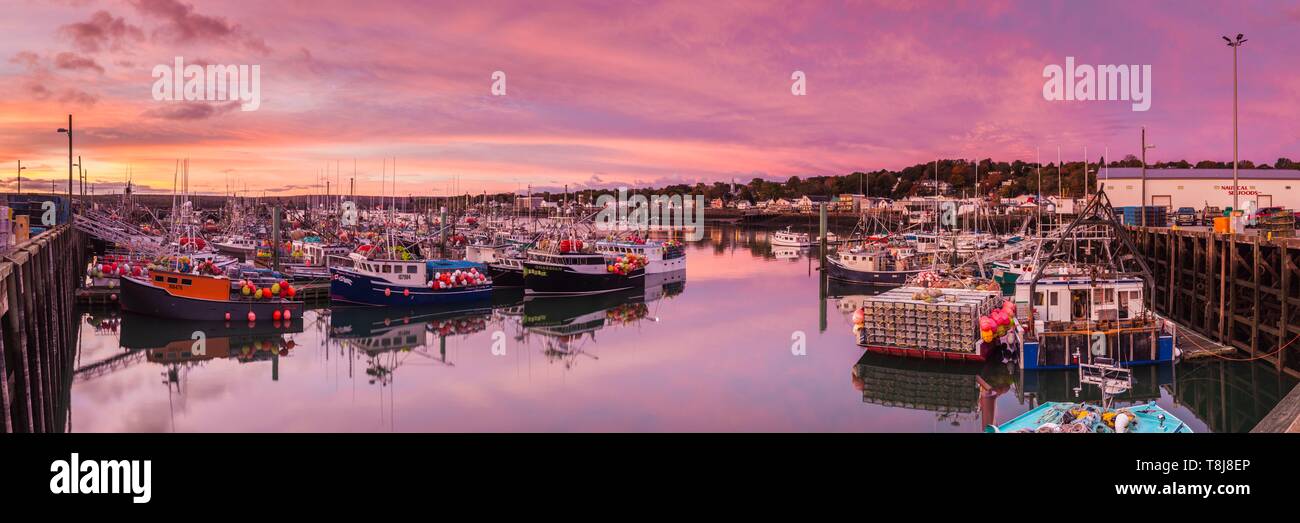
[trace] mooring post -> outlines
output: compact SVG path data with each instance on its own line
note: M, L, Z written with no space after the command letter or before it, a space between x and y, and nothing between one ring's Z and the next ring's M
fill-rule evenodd
M828 227L827 204L821 203L819 209L820 251L820 267L824 270L826 264L827 254L827 231Z
M280 270L279 257L279 253L282 241L280 233L280 206L277 204L271 206L272 216L272 258L273 268L276 272Z

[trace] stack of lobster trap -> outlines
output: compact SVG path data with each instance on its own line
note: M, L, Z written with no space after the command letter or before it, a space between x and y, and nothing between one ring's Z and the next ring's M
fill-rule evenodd
M979 318L991 312L1003 299L997 291L991 291L943 288L900 287L865 299L863 305L864 326L859 332L858 345L947 352L968 353L975 352L979 338Z

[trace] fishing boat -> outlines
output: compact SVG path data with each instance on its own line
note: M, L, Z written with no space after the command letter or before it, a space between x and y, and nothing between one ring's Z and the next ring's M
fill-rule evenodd
M800 247L810 247L812 243L810 234L805 232L794 232L791 227L787 227L783 230L774 232L771 237L770 242L773 246Z
M999 354L1014 354L1019 348L1018 334L1010 327L1009 311L1012 307L997 291L986 288L992 282L971 285L967 288L958 288L954 284L944 283L944 287L903 286L875 295L863 296L860 307L852 314L853 329L859 346L870 352L898 356L949 361L989 361ZM990 322L1003 321L996 326Z
M1067 402L1046 402L1000 425L988 427L985 432L1026 432L1049 433L1058 432L1113 433L1125 432L1140 433L1192 433L1192 429L1185 423L1155 403L1112 409L1103 409L1092 404Z
M645 273L650 274L656 274L682 271L686 269L686 255L683 243L676 240L657 241L653 240L647 240L637 237L633 237L623 240L607 240L595 242L595 252L613 255L623 255L632 254L646 258Z
M157 317L200 321L269 320L287 315L291 318L302 314L304 302L281 296L273 296L268 288L263 298L241 294L243 286L224 275L209 275L161 269L152 269L140 276L122 276L121 306L123 310Z
M867 245L851 247L828 256L826 269L828 278L847 282L882 285L903 285L908 279L928 269L928 264L922 264L914 249L903 247L891 247L887 245Z
M524 276L523 257L514 243L510 242L502 242L488 243L472 243L466 246L465 260L485 265L494 287L524 287Z
M1189 433L1194 432L1185 423L1152 401L1146 403L1127 406L1117 406L1114 397L1128 391L1133 385L1131 370L1119 366L1107 358L1099 358L1093 363L1078 365L1080 388L1074 389L1077 396L1084 385L1095 386L1101 390L1102 400L1098 403L1076 402L1046 402L1000 425L989 425L984 431L1002 433Z
M234 235L218 241L213 241L212 244L217 251L228 254L242 257L246 257L255 253L259 244L256 239L247 237L240 235Z
M1140 256L1116 216L1104 191L1099 191L1075 220L1058 237L1043 239L1032 261L1033 273L1017 280L1014 300L1026 314L1017 320L1026 333L1021 364L1024 369L1072 368L1102 359L1124 366L1173 362L1177 357L1173 327L1154 315L1146 306L1145 288L1152 279L1149 268Z
M1016 259L1014 260L995 260L990 263L992 270L992 277L1000 286L1005 296L1014 296L1017 283L1022 276L1033 273L1032 266L1032 260Z
M370 245L363 245L361 251L351 253L346 257L332 257L329 267L331 299L350 304L377 306L450 305L490 300L493 284L484 265L463 260L378 258L368 255L376 250Z
M635 254L617 255L595 252L593 246L578 240L542 240L537 247L528 251L524 263L524 283L525 293L531 295L586 295L645 288L645 258Z

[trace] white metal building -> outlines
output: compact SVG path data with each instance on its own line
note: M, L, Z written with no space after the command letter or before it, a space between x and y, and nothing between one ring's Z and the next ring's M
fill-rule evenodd
M1224 208L1233 206L1232 169L1148 169L1146 171L1146 205L1164 206L1172 210L1181 207L1203 208L1208 205ZM1246 209L1251 201L1258 208L1277 206L1300 210L1300 170L1280 169L1238 169L1238 192L1239 206ZM1142 176L1140 168L1110 168L1108 173L1104 167L1097 173L1099 186L1103 186L1113 205L1118 207L1141 205Z

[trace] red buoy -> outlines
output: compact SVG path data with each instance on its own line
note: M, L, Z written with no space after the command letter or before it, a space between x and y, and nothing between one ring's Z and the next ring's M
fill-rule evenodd
M289 309L285 309L283 313L283 318L287 320L291 318L291 310Z
M229 321L231 318L231 314L228 312L226 312L224 316L225 321Z
M404 289L403 291L403 295L409 297L410 291L409 293L409 289Z
M256 314L252 311L250 310L247 316L248 321L251 322L255 322L256 320Z
M386 288L384 292L385 296L387 297L391 296L391 288Z
M278 321L281 319L282 315L281 311L277 310L275 311L274 311L272 316L274 321Z

